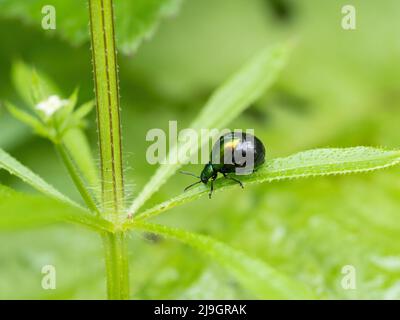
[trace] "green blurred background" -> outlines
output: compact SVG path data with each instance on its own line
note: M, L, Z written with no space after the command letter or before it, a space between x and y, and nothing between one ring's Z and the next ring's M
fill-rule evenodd
M130 197L136 196L157 167L146 164L146 132L152 128L168 128L168 120L178 120L180 130L185 128L196 115L213 90L261 48L295 36L299 40L288 65L272 89L231 124L230 128L253 128L266 145L268 157L285 156L300 150L322 147L341 147L365 145L399 148L400 103L400 2L396 0L323 1L317 0L184 0L178 14L162 22L152 39L144 43L136 54L119 54L125 160ZM323 298L359 298L400 299L400 189L399 168L394 168L377 173L273 183L219 193L210 201L204 198L166 213L157 221L210 235L265 261L284 273L309 285ZM101 241L96 235L75 227L59 225L33 230L14 230L0 233L0 298L103 299L106 293ZM214 263L179 243L133 233L130 238L131 286L134 299L204 299L255 298ZM21 59L48 74L58 85L66 96L79 84L81 103L93 98L93 85L90 48L87 41L77 45L40 29L40 25L6 10L0 14L0 100L20 101L9 77L13 61ZM37 136L0 108L0 146L55 186L75 199L79 197L50 143ZM190 180L177 174L151 200L147 206L179 194ZM41 267L50 263L57 268L57 290L44 291L41 287ZM341 7L347 4L355 5L357 12L357 30L346 31L341 28ZM343 290L341 268L350 264L356 268L357 290ZM35 192L18 180L2 172L0 182L19 190ZM87 131L97 159L95 118L93 113ZM186 168L199 172L201 165ZM85 4L75 10L87 10Z

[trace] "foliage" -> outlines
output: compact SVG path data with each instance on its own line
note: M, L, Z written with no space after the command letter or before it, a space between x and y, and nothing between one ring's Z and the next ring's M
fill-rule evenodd
M116 26L119 42L119 47L123 53L129 54L135 51L143 40L150 38L157 28L160 20L166 16L170 16L177 13L182 0L143 0L137 1L121 0L115 2L115 11L117 26ZM69 1L68 3L62 0L57 0L50 3L56 9L58 25L55 31L74 44L80 44L84 41L89 41L88 25L89 15L88 17L87 5L84 1L76 0ZM38 13L41 12L43 7L50 4L44 0L34 0L29 2L21 0L12 1L4 0L0 3L2 8L1 14L6 17L12 16L21 18L31 24L37 22Z
M3 298L103 298L105 294L104 277L99 241L92 233L59 224L67 220L103 234L130 230L128 240L132 298L290 298L296 297L351 298L399 298L398 223L399 191L398 166L380 172L341 177L337 174L372 170L394 165L398 162L398 123L400 119L398 90L399 52L397 37L399 3L393 0L386 0L378 7L371 2L354 1L361 17L356 31L347 32L340 29L340 4L309 0L299 3L285 2L286 15L279 15L267 0L194 0L185 2L178 17L162 24L157 33L153 32L163 16L178 13L179 1L120 1L116 4L117 38L120 51L122 112L125 158L133 169L126 171L127 189L128 204L136 203L134 219L117 225L85 209L76 188L79 184L97 206L100 187L92 152L96 146L93 116L90 112L93 98L88 41L88 13L84 2L54 1L58 14L56 37L48 38L37 20L42 2L4 1L0 2L4 50L0 53L1 87L0 141L0 166L0 182L19 191L0 187L0 240L8 244L0 249L0 256L7 258L1 266ZM154 183L154 168L145 162L145 132L154 127L166 128L169 119L177 119L187 127L210 126L253 129L267 146L267 163L253 175L243 178L246 187L243 191L224 179L217 180L217 193L211 201L202 196L207 192L207 186L200 186L186 193L181 193L189 179L174 174L178 168L165 167L165 173ZM32 101L32 91L39 82L48 91L40 100L57 95L74 102L60 118L58 125L68 124L61 138L71 162L70 172L78 174L74 186L46 140L33 137L27 127L54 144L54 127L34 108L39 101ZM281 75L276 77L284 63L287 49L278 60L270 60L271 44L287 38L287 34L301 37ZM57 290L46 293L37 286L41 265L55 263L60 278ZM224 84L208 103L204 103L213 89L236 70L242 70L249 86L246 92ZM342 267L349 264L357 269L357 290L345 290L341 287ZM256 69L240 68L244 61L261 49L265 64L251 60ZM166 241L163 237L176 239L204 253L205 258L174 242ZM134 57L128 55L151 34L155 38L144 44ZM34 195L22 180L44 195ZM11 28L15 34L11 39L4 33ZM149 223L147 219L157 216L158 224ZM214 261L227 270L227 275L214 265ZM146 199L149 207L138 211ZM34 27L20 26L20 19ZM311 179L291 178L328 175ZM193 121L204 102L200 117ZM286 47L277 45L275 53ZM225 99L226 93L237 101ZM157 215L169 209L169 215ZM56 79L60 89L49 79ZM79 81L80 91L74 91ZM185 228L208 236L189 232Z

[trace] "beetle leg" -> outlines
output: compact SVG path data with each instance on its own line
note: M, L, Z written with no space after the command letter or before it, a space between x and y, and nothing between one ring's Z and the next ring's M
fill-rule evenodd
M209 194L209 199L211 199L213 191L214 191L214 179L211 179L211 183L210 181L211 185L211 188Z
M243 183L239 180L235 178L229 176L225 173L223 174L226 179L228 179L232 180L236 182L240 185L243 190L244 188L244 187Z

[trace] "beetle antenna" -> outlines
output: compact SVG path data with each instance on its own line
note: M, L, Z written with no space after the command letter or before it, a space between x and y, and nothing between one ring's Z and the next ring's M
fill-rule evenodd
M182 174L183 174L195 177L200 179L200 177L190 172L184 171L178 171Z
M198 181L194 183L185 188L184 191L185 192L192 187L202 182L200 181Z

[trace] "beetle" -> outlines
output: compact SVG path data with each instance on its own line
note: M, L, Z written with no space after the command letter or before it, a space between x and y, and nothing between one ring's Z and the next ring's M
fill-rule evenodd
M238 183L244 189L242 182L236 178L228 175L230 173L238 173L239 171L243 174L249 174L255 171L258 167L264 163L265 159L265 148L262 142L256 137L248 133L238 132L229 132L218 139L212 149L209 162L207 163L199 176L189 172L181 171L181 173L199 178L200 180L186 187L184 191L186 191L192 187L200 183L207 185L210 180L211 183L209 195L210 200L214 189L214 182L217 178L219 172L227 179L230 179Z

